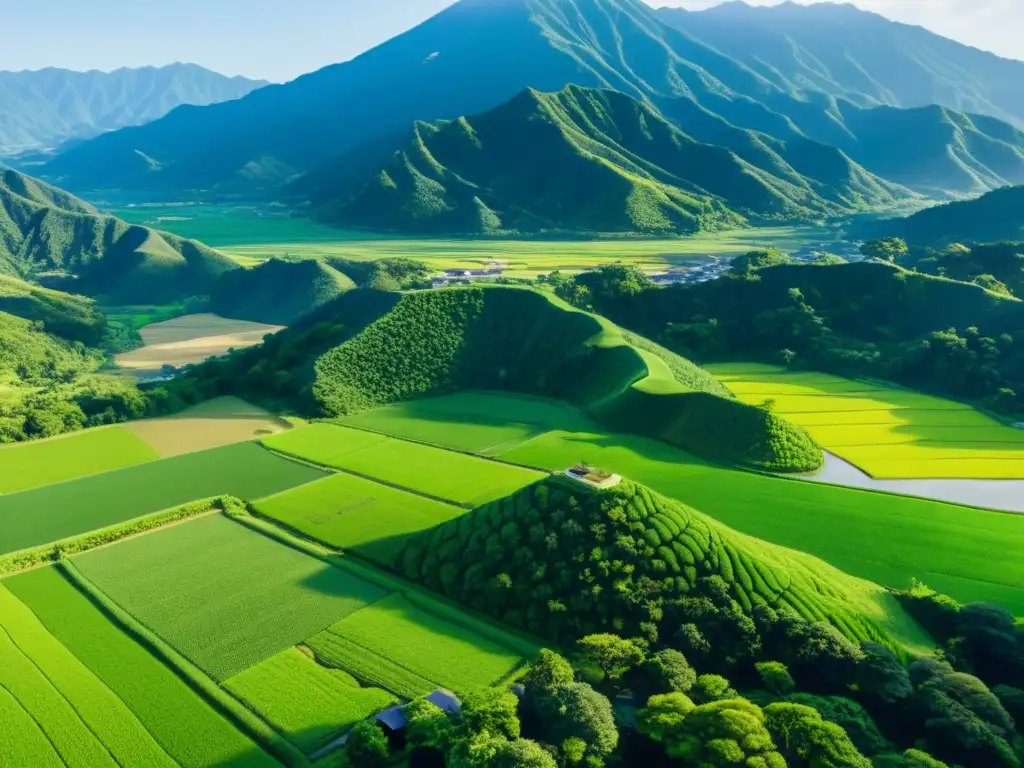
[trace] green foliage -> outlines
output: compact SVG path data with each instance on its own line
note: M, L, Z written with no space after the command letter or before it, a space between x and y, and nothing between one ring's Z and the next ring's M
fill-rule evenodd
M767 661L756 663L756 669L761 679L764 689L776 695L785 695L793 691L795 683L786 666L779 662Z
M900 262L908 252L907 242L901 238L892 237L869 241L860 247L861 254L868 258L873 258L892 263Z
M767 706L764 711L767 728L778 745L790 768L871 768L871 761L861 754L841 727L823 720L820 714L811 707L789 703L775 703Z
M585 662L599 667L607 678L618 679L644 661L646 651L639 644L631 640L625 640L613 634L603 633L584 636L576 643L580 658Z
M522 679L522 683L527 693L534 697L541 697L553 694L557 690L574 683L574 672L570 663L560 655L548 649L541 649L539 656Z
M785 254L772 247L766 250L752 251L735 258L732 262L730 271L737 275L748 275L761 269L790 263L790 258Z
M520 725L517 715L518 701L515 695L509 691L492 688L483 688L468 693L462 698L459 716L460 726L477 733L486 731L492 735L514 740L518 738L520 733Z
M728 680L720 675L712 674L704 674L698 676L689 693L690 697L698 704L705 704L716 701L735 698L738 694L731 686Z
M641 699L659 692L686 693L692 689L697 679L697 675L682 653L672 648L665 648L649 656L631 675L629 679L635 692Z
M688 766L729 765L762 766L766 768L785 768L786 762L776 750L769 732L765 726L765 715L759 707L744 699L734 698L717 701L689 708L683 694L671 694L664 697L653 697L650 703L655 711L641 710L637 717L639 729L663 745L669 756Z
M376 259L372 261L362 261L329 256L326 261L330 266L354 280L359 287L385 291L401 291L429 287L431 270L424 262L401 257Z
M785 701L811 708L817 712L823 720L841 727L858 750L870 756L889 751L891 745L883 735L871 715L858 703L848 698L837 696L819 696L803 693L793 693L786 697ZM880 709L884 715L888 710Z
M585 683L575 682L557 689L552 693L535 701L540 737L545 742L558 745L572 739L582 741L586 746L586 757L602 760L612 753L618 743L619 735L614 719L610 701Z
M234 270L224 273L210 290L210 308L216 314L230 318L277 325L288 325L357 286L352 280L337 270L317 260L293 261L272 259L254 268Z
M900 754L893 754L880 756L874 760L875 768L948 768L947 764L932 757L927 753L917 749L910 749Z
M494 768L557 768L557 764L552 755L535 742L527 739L519 739L499 745L489 763Z
M345 746L345 752L350 765L371 768L383 768L387 763L391 751L387 737L374 720L364 720L356 725L349 733Z
M403 714L406 720L406 727L405 731L407 743L414 749L423 748L445 751L452 735L453 724L445 712L439 707L425 698L416 698L409 702L403 709Z
M950 243L995 243L1006 240L1019 240L1023 223L1021 212L1024 190L1023 186L1009 186L990 191L977 198L953 202L925 209L905 219L884 222L878 225L889 233L896 234L915 244L940 247Z

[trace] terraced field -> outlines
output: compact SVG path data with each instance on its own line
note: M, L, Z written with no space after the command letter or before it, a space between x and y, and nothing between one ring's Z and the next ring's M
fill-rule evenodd
M0 554L60 540L200 499L227 494L246 499L262 497L321 478L325 473L274 455L253 442L233 445L148 463L21 492L0 496Z
M417 495L352 475L339 473L309 484L254 502L255 511L334 547L353 551L384 565L390 565L395 555L409 536L428 529L464 513L464 508Z
M382 481L406 489L458 504L475 506L503 496L540 478L540 474L531 470L354 429L328 424L315 424L310 426L263 439L263 444L273 450L308 461Z
M1000 479L1024 479L1024 431L1008 427L964 404L896 388L880 383L856 381L822 373L789 371L780 367L758 364L722 364L707 367L744 402L759 405L771 399L774 411L805 427L822 446L878 479L943 478Z
M73 561L81 573L114 601L216 680L225 680L324 629L345 616L385 596L382 590L312 557L282 545L221 515L206 517L77 556Z

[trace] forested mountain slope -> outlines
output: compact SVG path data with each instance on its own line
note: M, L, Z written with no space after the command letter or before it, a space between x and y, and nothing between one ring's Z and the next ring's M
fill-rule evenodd
M586 232L689 233L740 225L745 217L765 221L805 220L846 213L911 197L910 191L879 179L846 158L844 170L809 168L806 175L795 172L776 177L776 167L758 168L725 148L696 142L647 105L619 92L570 86L558 93L542 94L529 88L501 107L482 114L434 124L417 123L410 142L360 183L350 175L359 164L339 163L337 175L318 175L298 188L312 197L318 217L337 223L408 232L502 233L569 230ZM358 190L353 197L334 197L352 188Z
M923 28L899 23L849 4L824 3L807 5L788 2L770 6L753 6L734 0L696 13L677 8L660 8L661 19L740 62L775 84L793 92L816 90L866 106L884 105L907 108L935 104L956 110L993 116L1024 129L1024 62L1007 59L945 38Z
M134 304L156 304L205 293L221 274L238 266L229 259L200 243L128 223L113 217L99 214L88 204L54 188L10 170L0 169L0 274L31 280L45 278L48 285L82 294L104 297L115 303Z
M496 287L460 288L399 294L364 290L350 291L267 341L263 346L199 366L168 386L189 398L231 393L259 400L275 400L308 415L343 415L414 398L468 389L506 390L564 400L586 411L592 418L615 429L648 435L722 462L783 471L809 471L821 465L822 453L805 431L764 409L742 405L706 371L658 346L623 334L621 330L602 318L574 310L548 294L527 289Z
M572 84L618 90L647 101L696 141L725 147L749 163L795 184L803 173L829 177L833 185L850 172L849 158L876 160L881 150L871 136L886 133L891 117L880 111L865 114L812 87L797 94L667 24L642 0L462 0L420 26L348 62L325 68L285 85L265 87L240 100L203 108L182 109L145 127L108 134L68 151L47 165L44 174L74 189L114 187L177 189L271 189L301 173L357 149L384 154L388 136L402 137L413 123L475 114L502 104L527 87L548 93ZM981 161L995 176L1011 180L1013 170L1000 167L994 154ZM1007 125L996 122L984 132L1011 144ZM943 158L930 155L926 162L940 162Z
M80 72L51 68L35 71L0 71L0 155L35 149L53 148L70 139L87 139L107 131L146 123L162 117L180 105L205 105L242 97L266 83L239 77L227 77L193 64L178 63L162 67L124 68L109 72L92 71Z
M954 202L926 209L904 219L889 220L872 225L870 229L877 234L902 237L915 244L928 245L943 245L949 243L992 243L1000 241L1024 241L1024 185L995 190L973 200Z

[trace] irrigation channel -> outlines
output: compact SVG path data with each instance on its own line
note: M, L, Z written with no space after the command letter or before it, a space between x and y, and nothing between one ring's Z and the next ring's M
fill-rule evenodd
M1024 514L1024 480L921 479L891 480L878 480L871 477L852 464L837 456L826 451L824 468L813 475L804 475L803 479L830 484L876 490L995 510Z

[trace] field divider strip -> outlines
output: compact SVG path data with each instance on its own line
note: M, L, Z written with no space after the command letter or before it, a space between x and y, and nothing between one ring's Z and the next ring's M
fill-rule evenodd
M148 514L98 530L0 556L0 576L7 576L49 565L71 555L105 547L123 540L147 533L213 512L222 512L235 505L241 505L242 501L226 496L216 496Z
M269 753L291 768L309 768L311 764L305 755L264 721L218 685L201 670L110 598L83 575L70 560L62 560L57 566L65 577L102 612L131 635L173 671L202 698Z

